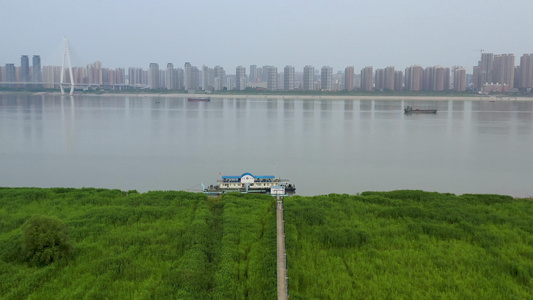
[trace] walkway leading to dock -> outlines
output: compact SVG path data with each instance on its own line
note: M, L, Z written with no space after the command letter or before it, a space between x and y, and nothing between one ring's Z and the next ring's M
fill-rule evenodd
M283 206L283 202L278 200L277 203L277 208L276 212L277 216L277 281L278 299L283 300L288 299L288 281L287 270L286 257L285 240L284 227Z

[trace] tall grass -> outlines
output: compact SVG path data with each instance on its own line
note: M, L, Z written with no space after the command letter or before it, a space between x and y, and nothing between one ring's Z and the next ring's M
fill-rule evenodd
M366 192L359 196L338 195L334 194L314 197L292 197L286 200L285 217L290 293L292 299L326 298L333 299L382 299L389 298L420 299L529 299L533 288L533 203L529 200L515 200L508 196L490 195L467 195L459 196L418 191L396 191L392 192Z
M228 299L271 299L276 297L276 236L275 201L268 195L227 194L220 198L209 198L202 194L171 191L159 191L140 194L135 191L57 188L51 189L25 188L0 188L0 298L5 299ZM356 196L334 194L312 197L293 196L285 199L285 221L290 299L368 299L396 298L485 299L528 299L533 288L533 202L499 195L461 195L431 193L419 191L395 191L391 192L366 192ZM68 227L68 236L74 248L73 255L41 267L29 264L21 257L22 225L33 216L47 216L59 219Z
M275 297L275 245L269 239L275 239L275 212L271 197L253 197L237 195L228 195L221 198L209 198L202 194L168 191L149 192L142 194L132 191L57 188L53 189L21 188L0 188L0 299L70 299L74 298L99 299L206 299L229 295L233 298L248 298L262 299ZM44 267L36 267L24 262L20 256L22 224L33 215L50 216L61 220L68 226L68 236L74 247L73 257L68 260L61 260Z

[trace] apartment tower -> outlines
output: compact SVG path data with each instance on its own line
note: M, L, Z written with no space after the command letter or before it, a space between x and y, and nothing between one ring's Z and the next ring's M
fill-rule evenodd
M41 60L39 55L34 55L32 59L32 71L33 75L32 78L32 82L34 82L38 83L42 82L42 75L41 64Z
M293 90L294 90L295 70L296 69L292 66L288 65L284 67L284 79L283 83L284 83L283 89L288 91Z
M345 84L344 85L344 89L350 91L354 90L354 66L349 66L345 68L344 79Z
M533 53L531 54L524 54L520 59L520 64L519 73L520 81L519 79L520 84L519 87L524 89L528 89L533 88Z
M278 80L278 76L277 67L272 66L268 66L267 69L267 89L270 91L274 91L278 89L278 84L277 86Z
M159 67L157 63L151 63L149 64L148 79L148 84L150 88L151 89L155 89L159 88Z
M367 66L361 70L361 90L366 91L372 91L373 89L373 67L369 66Z
M309 65L307 65L304 67L303 74L303 84L302 89L307 91L314 90L314 67Z
M323 66L321 70L321 90L330 91L332 90L332 82L333 80L332 67L327 66Z
M418 65L413 65L411 66L406 68L405 73L405 88L410 91L418 91L422 90L423 86L424 71L422 67Z
M235 86L237 90L243 90L246 88L247 84L246 72L246 68L242 66L238 66L236 69Z
M465 91L466 89L466 69L462 67L456 66L455 66L453 70L453 89L456 91Z
M22 55L21 58L20 78L20 81L23 82L28 82L32 81L30 79L29 59L27 55Z

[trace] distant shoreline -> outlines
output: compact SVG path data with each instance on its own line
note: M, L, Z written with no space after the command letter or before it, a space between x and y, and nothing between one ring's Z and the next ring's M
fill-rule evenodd
M440 96L426 95L416 96L410 95L406 96L394 95L308 95L273 94L275 95L233 94L195 94L173 93L105 93L100 94L86 93L75 93L74 97L78 96L99 97L123 97L154 98L154 97L169 98L208 97L218 99L230 98L241 99L251 98L252 99L307 99L330 100L400 100L423 101L429 100L446 101L450 100L469 101L533 101L533 97L520 97L497 95L499 96ZM61 92L24 92L0 91L0 94L20 94L43 95L61 95Z

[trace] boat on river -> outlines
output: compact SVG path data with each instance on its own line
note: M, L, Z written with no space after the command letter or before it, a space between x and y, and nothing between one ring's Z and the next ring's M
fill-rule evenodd
M187 101L194 101L205 102L209 102L211 100L210 97L192 97L187 99L189 100Z
M265 175L255 176L250 173L243 173L242 175L234 176L223 176L217 180L217 184L206 187L202 184L203 190L204 193L210 195L218 195L231 192L250 193L270 193L272 188L278 189L279 188L283 188L287 194L291 194L295 193L295 185L290 183L288 179L284 179L278 178L272 175Z
M414 109L410 106L406 106L404 109L404 111L406 114L415 113L431 113L435 114L437 113L437 109Z

